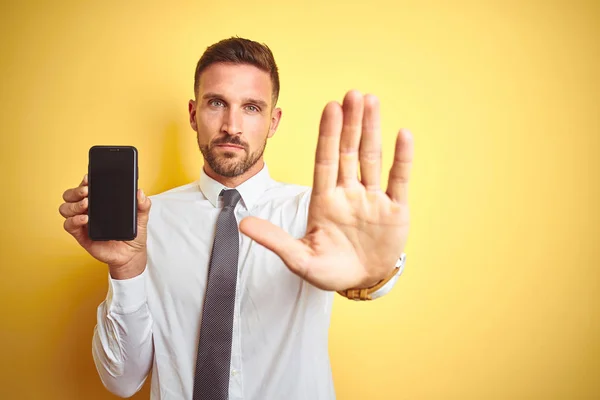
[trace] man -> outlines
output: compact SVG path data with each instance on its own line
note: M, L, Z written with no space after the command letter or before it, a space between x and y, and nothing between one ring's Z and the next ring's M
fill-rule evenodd
M331 306L335 290L349 298L371 299L388 292L401 270L409 223L407 188L412 156L412 137L406 130L399 133L386 193L380 189L381 147L378 100L373 96L349 91L341 104L332 102L326 105L321 119L312 189L273 181L262 158L266 143L275 133L283 111L276 107L279 91L279 78L273 55L267 46L246 39L231 38L209 46L197 64L195 79L195 99L189 102L189 117L205 162L199 181L147 198L141 189L138 193L138 237L130 242L92 242L87 235L87 175L77 188L66 190L60 212L66 218L64 227L91 255L109 266L109 291L106 299L98 308L92 353L102 382L113 393L127 398L139 390L152 369L151 399L335 399L327 348Z

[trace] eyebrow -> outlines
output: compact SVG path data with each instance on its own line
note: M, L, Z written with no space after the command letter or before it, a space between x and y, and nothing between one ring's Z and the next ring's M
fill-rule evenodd
M255 98L243 98L242 101L244 103L252 103L257 105L261 107L262 108L267 108L268 106L267 102L263 100ZM205 93L202 97L204 100L212 98L216 98L224 100L224 96L221 95L216 93L208 92L210 93Z

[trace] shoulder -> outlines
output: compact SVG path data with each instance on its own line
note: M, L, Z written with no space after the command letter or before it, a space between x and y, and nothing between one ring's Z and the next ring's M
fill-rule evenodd
M195 181L173 188L167 190L156 194L149 197L158 198L167 198L187 193L192 193L190 192L197 193L198 191L198 183L199 182Z
M273 180L264 193L262 200L266 202L277 201L302 201L309 198L313 188L307 186L282 182L276 181Z
M167 190L153 195L149 196L152 202L158 204L166 202L175 201L179 201L189 199L197 199L198 195L201 194L198 186L198 182L196 181L190 183L173 188Z

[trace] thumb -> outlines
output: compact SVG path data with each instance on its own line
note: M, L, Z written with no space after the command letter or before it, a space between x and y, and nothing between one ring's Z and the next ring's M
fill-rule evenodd
M149 213L151 206L151 200L147 197L142 189L139 189L137 193L138 207L138 225L144 227L147 225L148 221Z
M265 220L254 217L246 217L240 223L239 228L241 232L255 241L278 255L292 272L302 277L306 276L309 257L310 259L310 249L303 243L299 240L295 239L288 233L281 228Z

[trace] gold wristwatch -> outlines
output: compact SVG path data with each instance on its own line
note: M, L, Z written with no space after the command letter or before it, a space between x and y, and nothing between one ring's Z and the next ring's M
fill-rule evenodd
M406 254L402 252L402 254L396 263L395 267L391 274L386 278L382 280L375 285L371 287L362 289L349 289L341 291L337 291L337 293L349 299L354 300L358 300L362 301L369 300L373 300L372 294L374 293L383 287L391 280L395 277L401 275L403 271L406 259Z

